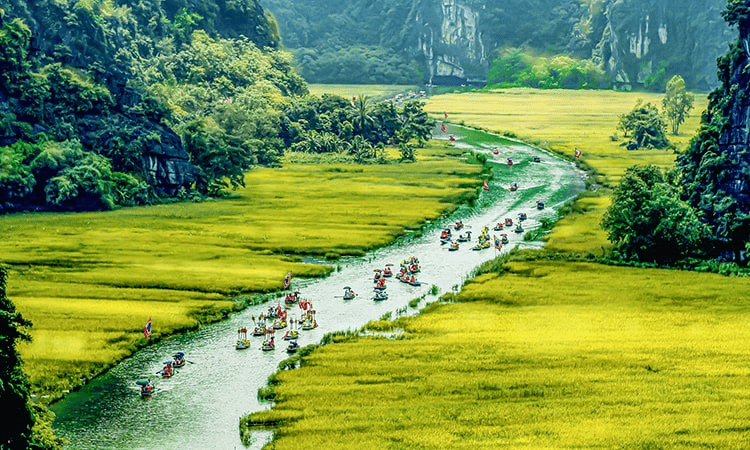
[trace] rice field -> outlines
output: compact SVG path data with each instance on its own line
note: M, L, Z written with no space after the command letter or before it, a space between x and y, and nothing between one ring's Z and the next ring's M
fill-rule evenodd
M750 435L750 420L744 412L750 399L749 322L750 279L732 279L730 289L726 278L718 275L604 266L588 263L533 262L510 262L501 273L481 275L464 286L455 303L430 305L415 319L400 318L396 326L404 329L402 339L363 337L319 347L298 369L278 372L272 386L277 402L272 409L250 415L250 423L260 427L272 425L276 431L273 448L449 449L500 448L745 448Z
M276 169L258 168L247 173L245 186L223 199L123 209L113 211L63 214L41 213L0 216L0 256L9 269L8 296L24 316L33 322L32 343L19 347L35 392L53 396L93 376L148 343L142 332L145 322L152 318L153 340L221 318L244 305L253 294L280 290L285 275L291 271L295 277L319 277L334 271L337 257L362 254L370 249L382 246L433 218L439 217L478 192L482 177L482 166L463 163L461 155L437 142L431 147L419 150L417 163L362 165L339 163L290 163Z

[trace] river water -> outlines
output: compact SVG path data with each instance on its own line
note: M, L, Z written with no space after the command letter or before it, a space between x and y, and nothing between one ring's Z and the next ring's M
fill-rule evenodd
M268 309L269 303L248 308L225 320L145 348L53 406L57 416L54 425L56 434L69 440L71 449L227 449L260 448L272 437L271 432L255 432L248 448L240 441L239 422L242 416L272 406L257 399L257 391L277 369L279 362L288 357L282 332L277 334L276 351L263 352L259 349L262 338L253 336L249 350L237 351L234 347L239 327L252 328L252 319ZM340 270L323 280L294 280L292 287L313 303L319 328L300 332L299 345L318 343L325 333L358 328L389 313L395 318L405 306L409 315L417 312L406 305L412 300L425 295L420 307L438 298L429 292L437 285L438 296L459 288L477 266L499 254L494 248L473 252L468 244L462 244L458 251L450 252L439 241L439 230L461 219L475 240L484 225L491 227L509 217L516 222L521 211L529 216L523 225L527 231L539 226L539 218L555 218L555 210L585 188L585 176L571 164L540 150L490 134L451 126L448 131L458 137L455 146L487 154L495 165L494 178L474 206L464 206L449 219L435 224L420 237L408 237L364 257L339 261ZM401 260L411 256L419 258L422 271L418 276L421 286L413 287L391 279L387 284L388 299L379 303L372 300L373 272L391 262L396 271ZM175 351L184 351L189 362L170 379L161 380L157 373ZM151 377L157 388L150 399L141 399L135 380ZM512 229L491 234L507 233L510 241L501 251L517 247L539 246L539 243L525 242ZM348 302L341 298L344 286L351 286L359 296ZM518 182L518 191L510 192L508 188L512 181ZM536 200L545 201L545 210L536 209ZM294 308L292 317L298 317L300 309ZM446 139L447 134L439 133L436 139ZM509 156L514 160L511 167L505 161ZM499 147L498 156L491 151Z

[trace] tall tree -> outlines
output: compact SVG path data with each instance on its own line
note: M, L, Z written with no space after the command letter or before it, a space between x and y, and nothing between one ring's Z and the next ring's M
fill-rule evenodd
M602 221L602 227L608 231L608 238L625 258L638 261L667 264L701 253L701 248L708 231L706 225L701 223L695 210L679 198L679 191L672 173L664 174L657 166L635 166L628 169L614 192L611 205L606 212Z
M747 0L730 0L722 14L724 18L730 25L737 26L739 33L738 39L731 45L726 55L718 59L718 73L721 85L709 95L709 104L702 117L701 126L687 151L677 157L677 166L680 171L686 200L701 212L705 220L712 229L716 254L732 254L735 260L739 260L746 243L750 240L750 154L750 114L750 74L746 69L750 60L745 48L750 38L750 5Z
M694 105L694 95L687 92L685 81L681 76L675 75L669 81L666 88L666 93L662 103L663 110L668 122L670 123L672 134L679 135L679 126L685 121Z
M21 360L17 352L16 345L18 341L30 341L30 336L23 331L32 324L15 311L15 307L6 296L6 283L7 271L0 266L0 402L3 406L5 417L0 428L0 448L17 449L31 448L31 435L35 420L28 401L29 393L29 384L26 377L21 368Z

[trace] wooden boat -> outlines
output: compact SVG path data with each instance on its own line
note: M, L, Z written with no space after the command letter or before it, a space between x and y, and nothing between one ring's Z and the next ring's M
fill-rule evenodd
M344 294L343 295L343 299L346 300L351 300L351 299L355 298L356 294L355 295L354 291L349 288L345 288Z
M172 366L171 361L166 361L165 364L164 368L161 370L161 374L163 378L169 378L173 376L174 372Z
M533 158L533 162L541 162L541 158L538 156L534 156Z
M244 327L238 330L238 339L235 346L236 350L243 350L249 348L250 344L249 340L247 338L247 329ZM263 336L264 331L259 334ZM257 331L259 327L256 327Z
M495 231L499 231L503 230L504 225L501 223L497 223L493 229Z
M504 244L508 244L509 242L509 238L508 240L507 234L502 234L501 237L501 242Z
M510 191L516 191L518 187L516 182L512 182L510 186Z
M299 336L299 332L296 330L288 330L285 334L283 338L283 339L289 341L287 340L297 339Z
M520 223L518 224L517 224L515 229L514 232L519 233L525 232Z
M297 342L295 341L291 341L287 347L286 351L288 352L286 353L292 354L296 352L299 348L299 346Z
M458 236L457 241L461 243L465 242L469 242L471 239L471 232L467 232L464 236L464 234Z
M378 301L388 300L388 295L386 292L382 291L376 291L374 295L373 300Z
M186 364L186 360L184 358L184 352L178 351L180 352L176 352L173 356L173 362L172 364L174 368L178 368L182 367Z
M288 305L293 305L297 303L299 299L299 293L297 290L286 295L285 300L285 304Z
M527 219L527 214L525 213L519 213L518 216L520 221L523 221Z
M540 200L541 201L537 201L537 209L539 210L543 210L544 208L544 202Z
M416 280L414 276L404 276L399 278L400 281L404 283L408 284L412 286L420 286L421 284L420 282Z
M272 337L270 340L263 341L261 348L262 351L271 351L275 349L275 343Z
M459 248L459 244L456 242L452 242L449 247L448 250L451 251L457 251Z
M462 229L464 225L462 221L458 221L454 226L454 230L458 231Z
M135 382L140 388L140 393L141 397L148 398L153 394L154 390L154 386L149 379L139 380Z

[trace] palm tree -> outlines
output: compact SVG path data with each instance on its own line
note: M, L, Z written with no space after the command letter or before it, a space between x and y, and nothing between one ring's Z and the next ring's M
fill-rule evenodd
M353 100L352 105L354 113L353 124L357 133L364 136L366 138L369 130L374 123L374 119L370 116L371 106L368 95L361 95Z

